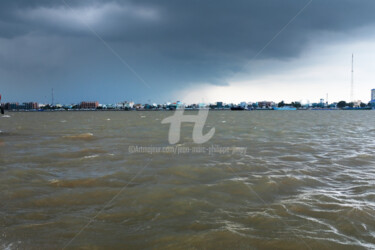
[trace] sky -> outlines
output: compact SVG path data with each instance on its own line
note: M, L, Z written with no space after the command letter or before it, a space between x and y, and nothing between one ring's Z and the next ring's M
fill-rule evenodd
M15 102L34 101L42 103L50 103L53 88L55 103L74 103L82 101L98 101L102 103L113 103L125 101L161 103L179 100L187 103L224 101L225 102L258 101L262 100L316 102L323 98L331 102L351 99L351 60L354 53L354 100L370 101L370 90L375 87L375 1L369 0L221 0L141 0L113 1L91 0L74 1L70 0L53 1L41 0L1 0L0 5L0 92L3 102Z

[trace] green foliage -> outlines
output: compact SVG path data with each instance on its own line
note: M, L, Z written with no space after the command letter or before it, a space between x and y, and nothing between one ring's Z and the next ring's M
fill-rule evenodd
M296 108L301 108L302 106L300 102L292 102L291 105Z
M278 103L278 107L284 107L285 105L284 101L282 101Z
M347 103L344 101L340 101L339 103L338 101L337 107L339 108L343 108L347 106Z

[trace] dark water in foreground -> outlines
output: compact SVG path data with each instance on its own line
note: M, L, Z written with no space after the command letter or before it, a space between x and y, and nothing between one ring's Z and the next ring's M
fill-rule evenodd
M94 249L137 249L144 248L169 249L375 249L375 111L281 111L229 112L210 112L206 126L216 128L215 137L202 146L247 147L246 154L191 154L153 154L129 153L129 146L168 146L168 125L159 124L162 119L173 114L169 112L83 112L51 113L8 113L9 117L0 117L0 248L15 249ZM181 146L194 146L191 138L192 124L184 124Z

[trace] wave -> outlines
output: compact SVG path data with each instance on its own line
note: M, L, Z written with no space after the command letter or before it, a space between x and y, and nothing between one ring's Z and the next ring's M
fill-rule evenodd
M63 138L70 139L91 139L95 136L91 133L83 133L81 134L75 135L71 135L63 136Z
M99 157L99 155L97 154L93 154L95 155L84 156L83 159L90 159Z

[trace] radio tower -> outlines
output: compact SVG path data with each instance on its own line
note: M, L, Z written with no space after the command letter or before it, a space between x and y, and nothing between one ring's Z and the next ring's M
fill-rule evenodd
M52 107L54 104L54 90L52 87L52 97L51 95L52 103Z
M352 60L351 75L351 85L350 100L352 102L354 102L354 54L352 54Z

